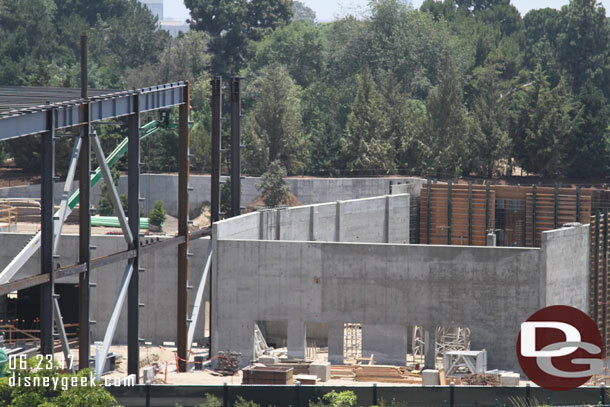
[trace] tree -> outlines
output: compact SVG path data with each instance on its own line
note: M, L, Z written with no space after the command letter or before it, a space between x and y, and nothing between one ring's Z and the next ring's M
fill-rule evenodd
M166 212L163 201L159 200L154 202L153 209L149 212L148 217L151 224L156 226L161 227L166 219Z
M291 76L299 86L306 87L319 78L323 74L326 45L320 28L301 21L296 21L286 26L279 28L253 46L253 56L249 64L249 72L256 72L266 66L277 63L285 66Z
M257 190L262 190L263 201L268 208L276 207L287 202L290 195L290 191L289 187L284 179L286 175L286 169L281 164L280 160L275 160L269 164L269 168L261 177L261 183L256 185Z
M311 24L315 24L316 20L316 15L314 11L303 3L297 0L294 0L292 6L293 16L292 21L302 21Z
M565 151L564 160L567 164L566 174L575 177L603 177L609 174L610 136L609 126L610 106L602 91L591 82L587 82L583 86L577 99L581 107L580 111L573 129L568 135Z
M528 172L540 174L547 176L560 174L564 167L563 159L567 138L574 129L577 109L572 101L565 82L561 82L552 90L544 73L539 66L533 74L533 84L523 90L515 97L516 101L514 115L511 120L511 138L513 142L513 153L519 165Z
M500 160L508 157L509 147L509 140L506 125L506 119L509 111L503 96L500 82L499 71L495 65L480 67L475 70L475 81L474 85L475 93L472 108L473 117L476 127L474 133L474 143L470 146L471 156L478 173L490 179L499 172Z
M52 386L10 386L10 377L0 378L0 402L2 406L17 407L43 406L106 407L118 406L116 400L100 382L93 385L89 385L92 373L90 369L84 369L75 374L69 373L61 373L56 362L49 366L45 364L48 368L36 369L40 363L39 359L32 357L26 361L27 367L12 370L10 374L16 382L23 383L27 382L31 383L42 382L45 378ZM80 385L84 380L88 385ZM72 383L80 384L73 387ZM56 387L51 384L57 383Z
M303 171L307 155L307 142L303 128L298 88L284 67L280 65L273 65L262 70L260 76L252 83L249 91L254 97L255 102L246 118L244 129L244 143L246 147L244 154L246 171L255 174L260 174L266 171L270 163L275 160L280 160L285 167L289 174L297 174Z
M383 97L378 91L370 71L366 68L363 73L357 77L358 89L346 126L345 137L341 140L342 154L348 171L360 174L385 174L392 173L395 169L391 153L392 149L389 140L389 120L385 112L385 105Z
M595 83L602 89L606 89L606 97L610 96L608 88L610 67L609 63L610 31L603 6L595 0L573 0L561 9L561 31L558 36L559 60L562 66L568 73L572 92L578 94L582 86L588 81Z
M427 129L432 156L432 166L437 176L453 177L461 174L465 166L465 148L468 126L465 108L463 104L461 87L459 78L452 61L446 54L438 85L431 92L426 101L427 116Z
M259 40L276 28L289 23L292 16L292 5L290 0L185 0L185 5L190 10L191 18L189 22L192 29L207 32L210 36L210 50L213 56L212 61L212 73L226 76L237 73L244 66L249 42Z
M208 44L208 38L207 34L201 32L193 31L168 40L163 50L159 56L159 62L155 64L147 63L137 67L127 70L125 82L128 88L136 88L148 86L155 84L160 84L183 80L187 80L193 82L209 67L210 57L207 52Z

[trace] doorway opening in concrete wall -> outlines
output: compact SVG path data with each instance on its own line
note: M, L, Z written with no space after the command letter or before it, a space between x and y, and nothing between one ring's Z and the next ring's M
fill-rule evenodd
M275 349L279 349L286 346L287 338L287 321L277 321L261 320L255 322L255 347L257 342L257 337L256 328L257 326L268 347Z
M362 358L362 323L344 323L344 358L345 364L350 364L358 362L358 359Z
M306 353L305 358L308 360L316 360L320 357L323 356L322 353L327 353L328 341L328 323L312 322L305 322L306 332Z

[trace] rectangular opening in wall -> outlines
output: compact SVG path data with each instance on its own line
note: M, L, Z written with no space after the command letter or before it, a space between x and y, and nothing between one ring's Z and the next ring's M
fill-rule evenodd
M362 356L362 323L344 323L344 364L355 364Z
M258 358L260 352L264 352L265 346L268 348L278 349L285 348L287 344L287 321L270 321L266 320L264 321L256 321L255 326L254 338L255 354Z
M306 322L306 360L315 360L325 356L327 360L328 348L328 323L312 322Z

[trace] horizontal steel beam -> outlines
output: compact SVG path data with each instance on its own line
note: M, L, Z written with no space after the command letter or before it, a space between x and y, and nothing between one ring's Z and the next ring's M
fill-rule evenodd
M143 112L168 108L185 103L183 88L188 85L183 81L128 91L124 91L92 97L86 100L81 99L22 109L3 113L0 117L0 140L15 138L49 131L47 121L47 111L55 108L55 116L56 129L67 128L83 124L83 112L88 102L91 106L91 122L95 122L135 114L135 103L136 95L139 95L139 111Z
M43 284L49 281L49 275L43 275L41 274L0 285L0 295L4 295L14 291L20 290ZM133 258L136 254L136 250L127 250L100 257L91 260L91 269L96 268ZM185 236L179 236L173 238L161 240L141 245L140 252L142 253L167 247L176 246L185 242ZM62 267L55 270L55 280L78 274L86 270L86 266L83 262ZM189 239L192 240L207 236L211 236L212 230L210 227L194 231L189 233Z

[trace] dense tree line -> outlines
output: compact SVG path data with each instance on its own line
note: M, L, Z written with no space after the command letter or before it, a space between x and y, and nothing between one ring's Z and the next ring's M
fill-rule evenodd
M78 35L87 30L90 40L90 86L111 88L140 86L182 79L193 81L193 110L192 147L195 171L209 171L209 76L244 76L244 170L251 175L263 174L278 159L290 174L346 175L410 174L449 177L468 175L492 177L510 173L515 169L545 176L600 177L609 175L610 57L610 26L603 7L594 0L573 0L561 9L535 9L522 16L508 0L426 0L418 10L398 0L372 0L366 17L347 16L331 23L317 23L313 12L297 0L184 0L191 13L191 32L173 39L157 28L155 18L135 0L107 0L96 2L77 0L0 0L0 85L78 86ZM142 155L149 171L175 171L176 143L173 131L162 131L144 142ZM109 148L124 134L103 129L104 142ZM13 145L7 150L15 156L33 154L30 144L25 152ZM227 129L223 130L223 145L230 150Z

